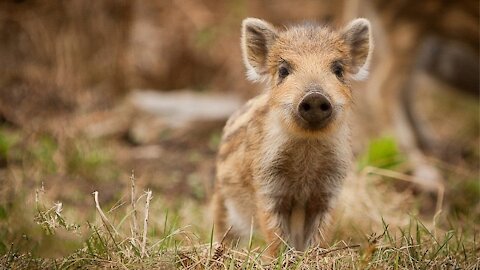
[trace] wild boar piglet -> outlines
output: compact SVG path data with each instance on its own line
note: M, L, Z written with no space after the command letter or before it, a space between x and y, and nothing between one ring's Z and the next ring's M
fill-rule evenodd
M216 236L219 241L227 230L233 228L226 237L231 240L250 234L251 223L258 228L266 241L270 245L269 254L276 254L282 240L297 250L302 250L320 241L321 229L327 221L336 196L349 169L351 158L350 135L348 121L352 105L351 81L366 78L368 66L373 47L370 23L365 19L355 19L344 28L337 31L325 26L310 24L278 28L263 20L248 17L243 21L241 43L243 58L249 79L265 83L266 89L263 93L249 101L229 118L224 129L217 160L217 173L212 204Z

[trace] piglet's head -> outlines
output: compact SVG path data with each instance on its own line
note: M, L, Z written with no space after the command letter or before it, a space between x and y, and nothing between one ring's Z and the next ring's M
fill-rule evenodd
M244 62L246 66L248 78L254 81L262 81L268 85L269 105L272 110L279 113L281 124L291 132L301 135L313 135L333 129L344 121L352 101L350 81L366 79L373 46L370 23L365 19L355 19L338 32L326 27L310 24L294 26L280 29L263 20L252 18L248 18L243 21L241 43Z

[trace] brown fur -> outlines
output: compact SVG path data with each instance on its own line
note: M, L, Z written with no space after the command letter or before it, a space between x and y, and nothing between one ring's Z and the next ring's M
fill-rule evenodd
M319 240L319 228L325 220L349 168L351 153L349 139L348 117L352 102L349 80L366 69L372 48L371 37L368 21L361 19L354 21L342 31L337 32L325 27L312 25L296 26L280 31L266 22L256 19L245 19L243 26L242 43L245 63L250 77L267 82L267 91L251 100L229 119L225 127L217 161L217 175L213 205L216 236L219 240L231 225L233 229L228 238L233 239L248 234L252 223L260 229L266 241L271 244L270 255L277 252L281 239L300 251ZM309 128L297 114L298 105L304 96L312 91L319 92L328 97L334 109L332 120L326 126L319 129ZM332 65L335 61L343 64L345 76L336 76L332 71ZM284 78L279 77L279 66L288 64L290 74Z

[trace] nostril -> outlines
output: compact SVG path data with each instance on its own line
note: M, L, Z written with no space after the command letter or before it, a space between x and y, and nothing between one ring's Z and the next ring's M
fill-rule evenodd
M323 111L329 111L331 109L331 105L328 103L323 103L320 105L320 109Z
M305 96L297 107L298 115L310 125L322 125L328 122L328 118L329 119L333 112L333 108L332 104L327 97L319 93L313 92L315 93L310 93Z
M301 106L304 111L309 111L311 108L310 104L306 103L302 103L302 105Z

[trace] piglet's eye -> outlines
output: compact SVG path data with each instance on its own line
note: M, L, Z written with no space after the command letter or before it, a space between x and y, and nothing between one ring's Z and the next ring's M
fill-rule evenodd
M341 63L337 61L333 63L331 68L333 73L339 78L343 78L344 74L344 69Z
M283 66L280 66L279 69L278 74L279 72L279 77L283 79L283 78L287 77L290 73L287 67Z

